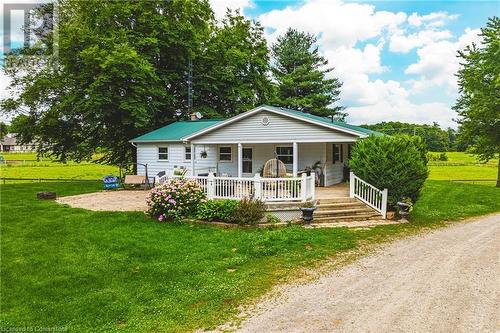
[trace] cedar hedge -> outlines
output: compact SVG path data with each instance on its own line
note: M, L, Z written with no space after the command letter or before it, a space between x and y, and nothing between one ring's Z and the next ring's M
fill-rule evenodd
M358 142L352 152L351 159L349 163L350 168L357 176L380 189L388 188L388 203L389 207L395 208L397 202L405 198L409 198L414 202L416 201L425 181L428 176L427 159L427 153L425 144L420 137L413 137L405 135L399 135L395 136L386 136L378 137L372 136Z

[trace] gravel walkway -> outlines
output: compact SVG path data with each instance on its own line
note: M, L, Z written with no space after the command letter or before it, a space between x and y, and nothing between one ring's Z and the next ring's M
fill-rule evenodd
M424 235L391 243L376 253L320 278L314 282L302 285L283 286L277 298L265 300L256 306L251 317L240 326L240 332L499 332L500 304L499 300L500 272L499 258L500 242L500 213L465 223L461 223Z
M96 211L144 211L147 209L146 198L150 192L143 190L138 191L134 190L119 190L117 191L105 191L57 198L57 203L66 204L74 208L81 208Z

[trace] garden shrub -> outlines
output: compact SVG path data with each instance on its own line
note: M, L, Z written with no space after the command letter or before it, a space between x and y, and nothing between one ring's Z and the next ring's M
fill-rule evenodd
M411 136L385 136L377 137L373 136L359 141L353 149L351 158L349 165L352 171L360 178L380 189L388 188L388 203L389 207L395 207L397 202L406 197L415 202L419 194L428 175L426 146L420 137L412 137Z
M159 219L159 221L167 221L171 220L178 221L183 217L192 216L196 213L197 206L206 199L204 191L195 180L187 180L183 178L177 178L167 181L167 182L152 189L147 199L148 210L148 214Z
M264 202L260 201L260 200L244 198L237 204L233 212L230 222L235 223L242 225L254 225L260 222L264 218L265 212L265 207Z
M230 222L235 208L238 204L238 200L208 200L202 203L198 207L196 217L201 220L212 221L217 221Z
M427 159L430 161L448 161L448 157L445 151L440 153L435 153L437 154L429 153L427 155Z
M267 215L266 213L266 222L272 225L276 224L280 222L280 219L276 216L272 214L268 213Z

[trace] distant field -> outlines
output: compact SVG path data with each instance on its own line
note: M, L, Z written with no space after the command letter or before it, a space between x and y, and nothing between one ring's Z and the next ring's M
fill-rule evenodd
M37 160L37 154L35 153L1 153L0 155L4 157L5 160L14 160L18 161L29 160ZM45 157L43 158L39 158L39 160L44 161L50 161L50 158Z
M25 178L61 178L84 179L99 179L106 175L112 174L119 175L119 169L114 166L103 165L87 162L81 163L69 162L65 164L52 161L48 158L43 158L36 162L36 154L28 153L9 153L1 155L8 161L19 161L18 164L10 164L0 166L0 177ZM448 161L433 161L429 163L430 174L428 179L435 180L492 180L488 182L475 182L479 184L493 186L497 177L498 163L498 159L492 160L485 164L479 163L475 156L461 152L447 152ZM432 154L440 154L436 152Z
M13 178L55 178L72 179L95 180L100 179L104 176L110 174L119 175L119 168L115 166L97 164L90 162L74 163L76 162L61 163L53 161L48 158L41 158L37 161L36 153L7 153L2 155L6 161L17 161L12 164L0 165L0 177ZM23 182L18 180L8 180L9 183L18 182Z
M488 182L476 182L477 184L494 186L498 171L498 159L493 159L484 164L479 162L475 155L472 155L461 152L447 152L448 161L433 161L429 163L430 174L428 179L439 180L493 180ZM435 152L431 154L440 154Z
M455 165L459 164L468 165L481 165L498 166L498 159L492 159L485 163L480 161L479 160L476 155L473 155L462 152L445 152L446 156L448 157L448 161L429 161L429 165L446 165L451 164ZM442 152L430 152L431 155L439 156Z

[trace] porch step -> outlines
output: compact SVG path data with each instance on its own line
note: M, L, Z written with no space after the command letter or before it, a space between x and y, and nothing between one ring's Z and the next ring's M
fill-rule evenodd
M327 210L338 209L359 208L363 208L367 206L365 204L358 201L359 202L349 202L329 203L319 203L317 207L318 210Z
M380 219L382 218L380 214L364 203L357 199L348 197L341 197L339 198L320 199L317 203L317 208L313 215L314 217L313 223L330 223L347 222Z
M318 204L326 204L345 203L359 203L360 201L354 198L346 197L339 197L337 198L320 199L316 200L318 201Z
M376 212L369 208L365 207L357 208L344 209L328 210L318 210L314 212L314 216L317 217L327 217L325 216L331 217L344 216L342 217L349 216L356 216L374 214L378 215Z
M313 223L327 223L332 222L330 223L339 222L344 222L359 221L370 220L381 219L381 214L369 213L367 214L362 214L346 216L330 216L314 217Z

